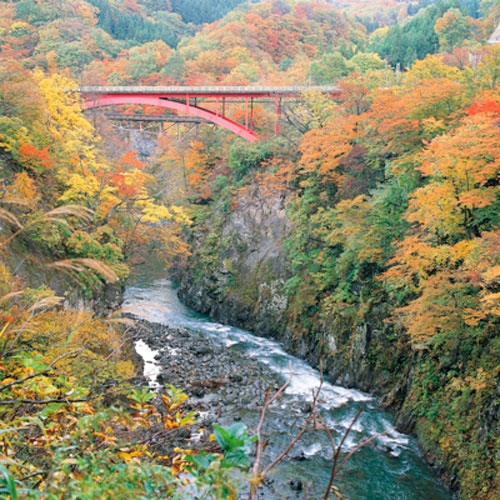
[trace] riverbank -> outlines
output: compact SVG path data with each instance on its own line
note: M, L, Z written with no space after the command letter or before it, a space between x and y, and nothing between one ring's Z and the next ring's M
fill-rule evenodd
M182 390L190 397L186 409L197 412L197 423L189 428L182 428L182 433L171 436L166 447L165 436L156 434L153 429L148 437L151 447L163 453L178 447L196 450L204 450L213 448L213 443L208 439L213 423L225 426L240 421L250 412L256 412L260 410L267 387L277 391L280 385L279 377L262 366L249 364L243 367L236 363L237 355L230 349L225 349L201 333L183 328L170 328L161 324L135 318L136 328L133 337L136 342L145 343L137 352L153 354L155 360L143 363L144 374L142 380L161 395L163 388L171 386ZM274 478L265 480L257 497L263 500L271 497L286 500L301 498L296 495L304 488L300 478ZM300 448L291 456L298 460L306 460L307 457ZM308 408L303 406L305 416Z
M312 391L319 386L320 374L305 362L286 353L278 342L255 336L244 330L212 322L181 304L169 280L141 275L140 282L129 286L125 295L125 306L134 304L141 318L149 321L139 321L140 331L135 338L144 342L153 350L161 384L166 386L170 383L183 389L190 397L190 408L200 410L199 427L195 426L187 439L196 439L200 427L209 428L214 420L225 426L235 421L243 421L252 433L256 428L265 389L269 384L276 389L288 376L290 363L294 375L291 384L279 402L268 415L264 432L267 442L266 457L275 457L289 444L291 432L296 433L307 416ZM424 462L417 449L415 440L396 431L392 423L392 416L379 408L377 400L363 393L324 382L319 408L337 443L361 406L366 408L344 446L345 451L352 451L360 442L378 432L387 432L350 459L337 483L346 499L384 500L389 497L407 500L438 499L443 500L452 498L434 473ZM309 484L309 498L320 498L328 481L332 462L331 446L325 432L311 430L292 451L290 457L278 467L262 497L268 500L304 498L304 491L298 491L305 483Z
M171 385L184 391L190 398L191 407L200 413L199 425L205 427L216 421L226 423L240 420L245 411L259 408L268 386L276 390L279 386L279 379L276 374L257 365L238 366L232 349L225 349L214 341L206 338L203 333L181 328L174 328L140 319L136 319L136 329L133 340L143 342L154 352L154 360L157 370L149 371L145 378L153 389L165 387Z

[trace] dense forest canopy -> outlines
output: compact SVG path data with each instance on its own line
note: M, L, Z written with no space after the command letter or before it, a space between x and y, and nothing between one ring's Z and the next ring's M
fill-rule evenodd
M251 312L258 302L259 284L239 275L229 258L233 243L222 233L225 220L244 202L259 196L282 202L290 229L283 241L285 320L295 345L311 344L319 355L349 369L358 334L369 324L374 342L368 355L379 385L370 388L409 419L409 428L463 499L488 500L500 496L498 417L500 326L500 46L486 43L500 21L500 0L337 1L269 0L260 2L163 0L24 0L0 3L0 352L0 495L61 498L71 489L88 498L138 498L155 491L162 495L183 494L183 470L201 488L208 486L235 498L235 470L248 471L249 438L238 426L240 444L228 455L227 436L216 431L217 454L145 447L144 435L159 424L165 430L188 428L196 421L181 390L170 387L156 407L148 390L134 388L129 317L118 312L90 310L104 303L111 288L119 293L133 266L154 255L168 266L189 271L194 282L223 275L226 297L242 297ZM296 104L283 106L283 135L273 138L274 107L256 103L254 128L265 140L252 146L224 130L206 126L184 143L172 129L161 132L157 153L147 162L130 149L106 117L82 114L80 98L72 89L83 83L89 85L278 85L337 84L343 92L337 100L308 90ZM227 116L241 122L245 107L230 102ZM120 112L158 114L159 110L131 104Z
M236 7L244 2L249 3L248 0L178 0L170 0L171 10L181 15L181 16L184 21L199 25L205 23L209 23L221 18Z

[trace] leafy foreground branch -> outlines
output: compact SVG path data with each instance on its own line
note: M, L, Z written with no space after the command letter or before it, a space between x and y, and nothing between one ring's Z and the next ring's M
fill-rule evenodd
M240 422L225 428L215 423L209 440L206 429L197 429L202 441L192 449L184 448L195 444L188 439L196 425L195 413L189 405L188 396L170 385L160 396L144 388L123 387L106 391L103 398L89 398L86 391L71 384L55 371L55 365L66 358L59 356L53 362L35 367L31 374L17 379L18 383L4 382L6 397L18 396L18 400L6 399L1 410L2 424L0 435L2 462L0 469L0 494L7 498L88 499L108 497L117 498L169 498L181 500L235 499L240 497L240 485L250 483L249 500L254 499L266 475L285 458L307 431L325 430L329 436L334 454L331 479L324 500L333 491L337 498L343 498L332 483L349 457L372 440L375 436L361 444L339 462L343 443L361 413L360 409L337 447L318 409L318 400L323 383L313 393L311 408L303 426L282 452L265 467L261 466L265 450L262 430L270 408L286 390L293 376L273 395L267 389L256 436L249 436L246 426ZM253 465L251 459L254 441L256 445ZM82 400L60 401L69 396ZM22 399L22 395L29 395L30 400Z
M5 266L0 266L2 281L0 287L4 293L0 298L0 439L0 498L86 499L171 498L175 500L235 499L241 496L244 484L249 484L249 499L253 500L268 473L285 458L306 432L323 430L328 433L334 452L331 480L324 498L334 491L333 481L349 456L371 440L361 444L339 464L342 446L353 425L347 431L338 448L320 414L317 403L323 383L313 393L311 409L303 426L282 452L263 467L265 449L263 427L270 408L282 396L292 379L292 374L273 396L267 388L256 436L251 436L243 423L237 423L225 428L213 423L213 434L198 427L195 408L190 406L187 395L172 386L164 388L164 393L156 394L139 386L125 347L131 343L130 331L135 325L127 318L99 319L84 311L61 310L57 296L47 289L31 289L16 283ZM197 433L200 439L196 442L189 438ZM251 459L255 444L255 460Z

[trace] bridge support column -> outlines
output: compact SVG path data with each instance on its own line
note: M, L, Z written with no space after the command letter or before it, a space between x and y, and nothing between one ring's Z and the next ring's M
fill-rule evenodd
M251 100L251 104L250 119L250 130L253 131L254 129L254 99L252 96Z
M248 112L248 102L249 98L247 97L245 97L245 128L248 130L249 117Z
M277 95L275 98L275 116L276 114L275 123L275 135L279 135L281 132L281 100Z

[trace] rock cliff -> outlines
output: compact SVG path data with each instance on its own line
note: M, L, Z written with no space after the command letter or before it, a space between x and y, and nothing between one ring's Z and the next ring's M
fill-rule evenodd
M291 227L286 211L287 195L264 196L255 184L248 195L238 199L237 204L229 211L217 210L205 225L205 229L195 234L193 256L181 280L179 296L188 306L220 322L235 325L252 331L258 335L272 337L281 341L289 351L317 366L321 360L330 379L346 386L359 388L386 396L387 405L401 406L405 391L401 383L388 384L391 377L387 372L391 363L398 363L403 353L392 346L392 354L384 356L384 362L377 358L377 353L387 345L387 331L383 323L384 311L376 308L371 314L372 321L358 325L352 330L348 319L344 322L323 317L306 328L291 311L286 290L286 282L292 275L291 266L284 246Z

